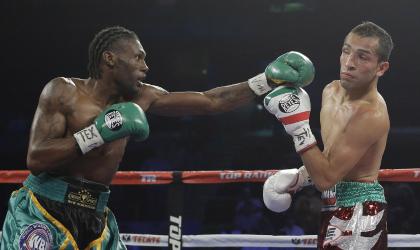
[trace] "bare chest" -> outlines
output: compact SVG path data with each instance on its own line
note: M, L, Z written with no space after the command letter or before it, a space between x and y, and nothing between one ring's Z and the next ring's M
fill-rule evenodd
M78 98L72 103L71 107L66 115L67 129L67 136L72 136L76 132L92 124L97 116L101 113L103 108L88 99L84 98ZM112 166L116 166L118 162L122 159L128 139L129 138L123 138L105 144L98 148L93 150L86 155L84 159L90 162L97 162L101 161L101 165L106 164L109 162Z
M351 106L345 105L341 105L334 101L335 100L331 100L326 102L323 106L321 110L320 116L321 128L321 134L324 146L324 152L328 152L332 145L342 136L345 131L353 112Z

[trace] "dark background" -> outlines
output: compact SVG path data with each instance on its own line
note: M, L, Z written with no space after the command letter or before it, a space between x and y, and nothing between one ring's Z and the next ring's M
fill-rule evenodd
M196 90L202 91L218 86L243 81L263 71L267 64L281 54L290 50L300 51L310 57L316 68L316 79L306 88L312 99L312 113L311 124L319 142L319 114L321 91L326 84L339 77L339 57L343 40L350 29L363 21L372 21L383 27L392 35L395 45L390 62L390 70L380 79L378 87L387 102L392 126L382 166L386 168L409 168L418 167L419 158L418 147L420 140L420 116L418 111L420 96L418 76L420 51L420 2L405 0L344 1L338 0L253 0L227 0L223 1L195 0L115 0L107 1L65 0L13 1L1 1L0 71L2 78L2 120L0 124L1 169L24 169L30 126L40 93L45 83L57 76L87 77L87 47L95 33L106 26L121 25L136 32L147 53L146 60L150 69L147 82L158 85L170 91ZM142 143L130 143L119 170L202 170L291 168L300 166L300 161L294 151L290 138L284 134L283 129L260 105L261 99L232 112L213 116L170 118L148 115L151 131L149 139ZM307 202L318 195L314 190L305 191L298 196L289 214L296 213L293 217L271 213L261 205L261 184L193 185L186 187L187 197L184 233L200 234L238 231L242 232L284 234L284 225L298 225L307 234L316 234L316 228L305 227L309 219L302 220L298 212L303 208L311 209L317 201ZM137 186L123 187L113 186L110 205L119 220L121 232L152 233L166 234L167 229L166 195L168 186ZM391 209L398 212L390 221L390 233L419 233L419 228L413 223L420 219L410 212L417 207L418 184L385 184ZM237 218L243 207L253 207L259 214L256 224L263 222L257 229L243 229ZM9 194L19 185L1 185L0 219L5 216ZM407 197L400 195L395 200L392 193L404 193Z

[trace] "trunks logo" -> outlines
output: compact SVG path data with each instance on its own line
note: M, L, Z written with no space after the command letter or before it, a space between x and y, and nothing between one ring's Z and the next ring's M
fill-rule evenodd
M286 94L281 97L279 101L279 109L284 113L290 113L294 111L299 108L300 104L300 100L298 96L294 94Z
M87 208L95 210L99 198L87 190L85 189L81 189L79 190L69 190L68 194L67 195L67 203L81 207Z
M19 250L48 250L52 249L52 235L47 225L38 222L28 226L23 232L20 236L19 241Z
M337 246L340 249L373 249L383 231L381 227L378 227L383 217L384 209L375 215L363 215L364 205L361 203L357 203L352 209L352 216L344 216L336 214L330 219L329 223L323 244L323 247Z
M339 240L343 240L343 238L341 238L343 234L343 233L340 229L335 226L331 225L328 225L326 234L325 239L323 245L323 247L330 246L335 246L341 241Z
M105 121L106 125L109 129L114 131L119 130L122 126L123 124L122 117L119 111L115 110L109 110L105 115Z
M335 206L336 204L336 186L333 186L333 187L329 189L322 192L321 197L322 201L324 206Z

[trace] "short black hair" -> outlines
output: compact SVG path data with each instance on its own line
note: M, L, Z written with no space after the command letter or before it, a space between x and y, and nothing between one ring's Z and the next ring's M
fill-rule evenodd
M95 79L99 79L101 76L101 72L99 66L101 61L101 57L103 52L110 49L113 44L117 41L121 39L138 39L137 35L132 31L120 26L113 26L101 30L98 32L90 43L88 53L89 60L88 65L89 76Z
M379 59L380 62L389 60L392 50L394 46L392 39L388 32L373 22L367 21L358 25L352 29L350 33L352 33L362 37L375 37L379 39L379 45L377 51L376 51L378 55Z

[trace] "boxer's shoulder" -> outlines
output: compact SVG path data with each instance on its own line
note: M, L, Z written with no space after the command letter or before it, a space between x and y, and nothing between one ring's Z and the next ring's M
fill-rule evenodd
M340 83L339 80L334 80L330 82L331 83L326 84L323 90L323 93L326 94L333 94L338 92L340 87Z
M326 85L325 86L322 93L322 104L324 107L327 103L331 103L332 100L336 100L339 95L339 82L338 80L334 80Z
M81 85L75 79L63 77L56 77L49 81L44 87L43 94L47 94L48 96L67 95L75 91L78 85Z
M163 88L159 86L146 83L143 83L141 87L141 92L153 95L163 95L168 93L168 91Z
M60 77L56 77L48 82L44 87L41 94L40 99L40 103L46 102L44 103L51 105L56 105L56 107L63 107L63 104L69 103L76 95L78 83L70 78Z
M133 101L138 104L145 110L147 110L147 106L148 107L157 100L166 95L170 93L169 92L160 86L144 83L141 84L139 94Z

